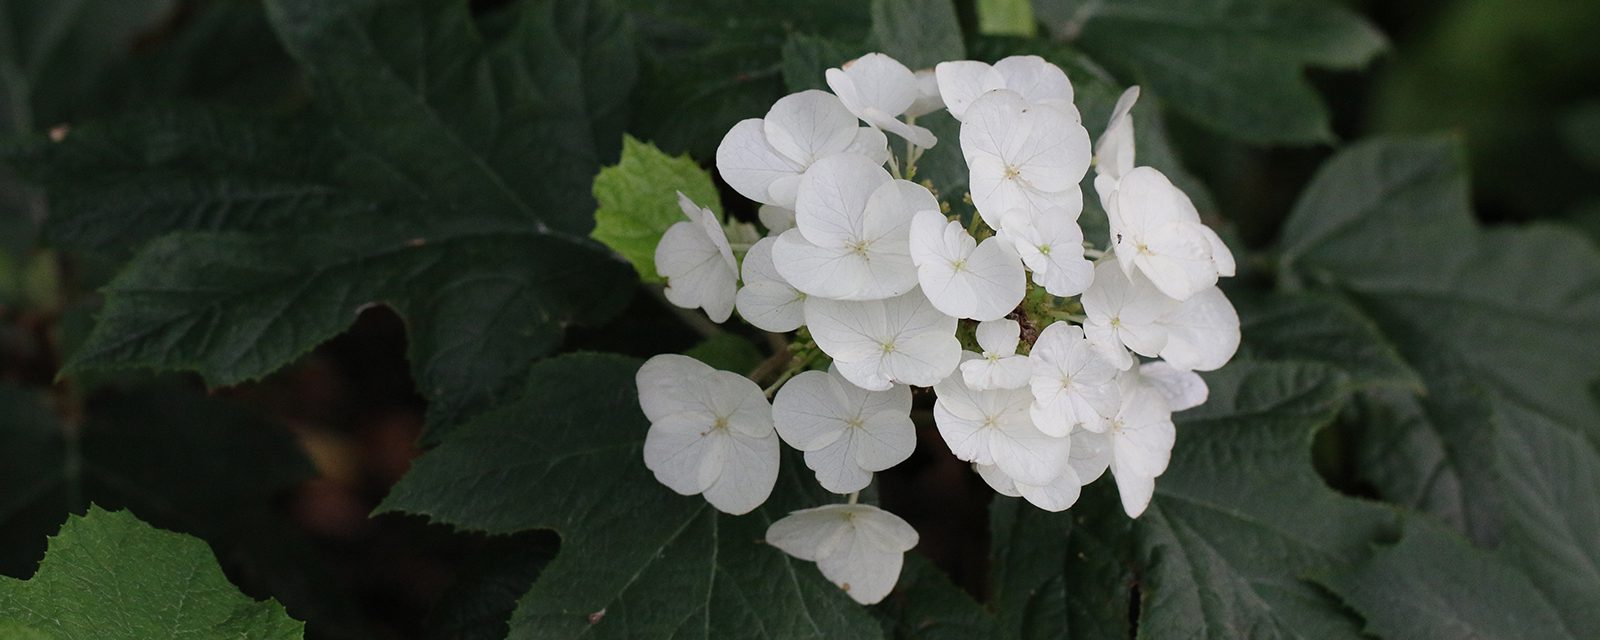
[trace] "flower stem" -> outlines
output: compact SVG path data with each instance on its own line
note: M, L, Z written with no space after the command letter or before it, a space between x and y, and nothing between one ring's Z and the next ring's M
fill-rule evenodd
M1087 247L1083 251L1085 258L1096 259L1100 259L1107 255L1107 252Z
M854 505L858 503L859 496L860 492L856 491L857 492L853 492L849 495L847 504Z
M765 395L770 398L784 382L791 378L802 370L804 366L791 366L782 373L770 384L763 390Z

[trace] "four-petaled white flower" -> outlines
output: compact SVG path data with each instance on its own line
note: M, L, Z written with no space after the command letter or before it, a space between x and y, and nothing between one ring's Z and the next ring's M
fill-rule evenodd
M1044 104L1029 104L1020 94L1007 90L995 90L984 94L970 105L960 131L961 148L968 164L972 201L986 224L998 230L1003 228L1001 217L1010 210L1021 209L1030 213L1052 208L1081 208L1082 193L1078 186L1090 163L1090 144L1087 132L1068 112Z
M917 285L917 271L910 254L910 224L916 212L940 208L936 200L926 188L904 180L892 180L886 170L859 156L845 154L823 159L805 173L796 210L796 228L779 235L773 257L778 270L791 285L809 295L840 300L873 300L901 295Z
M883 53L870 53L844 64L841 68L830 68L825 73L826 82L846 108L853 114L871 126L896 135L919 147L930 148L936 144L937 138L925 128L909 124L897 119L914 105L920 96L918 80L913 72L901 63Z
M1196 292L1215 285L1222 267L1213 259L1213 244L1191 201L1160 172L1150 167L1137 167L1118 180L1107 210L1113 249L1124 273L1130 276L1134 270L1140 271L1164 294L1177 300L1186 300ZM1231 254L1226 261L1231 270Z
M918 536L915 530L903 520L891 513L868 504L833 504L793 512L770 526L765 535L767 543L799 559L816 562L823 576L846 592L854 600L864 605L880 602L892 589L902 568L903 554L917 544Z
M1048 485L1060 475L1071 444L1070 439L1044 434L1034 424L1028 412L1034 398L1028 389L996 389L980 391L968 387L960 376L952 376L935 386L937 400L934 407L935 422L942 437L956 458L984 465L993 465L1018 482L1038 486ZM977 354L967 353L968 358L977 358Z
M834 360L840 373L853 384L869 390L885 390L898 383L916 386L932 386L953 373L961 360L961 346L955 335L957 319L938 311L917 288L905 294L885 300L853 302L811 297L805 303L806 323L818 346Z
M1084 258L1083 233L1076 221L1081 209L1081 198L1077 198L1073 208L1050 208L1034 213L1018 209L1006 213L1002 218L1004 230L998 236L1012 245L1033 275L1033 281L1046 289L1051 295L1062 297L1080 295L1093 280L1093 263Z
M1079 120L1072 85L1064 72L1058 67L1037 56L1009 56L992 65L975 61L953 61L940 63L935 68L939 91L951 115L958 120L964 121L969 106L985 93L999 89L1011 90L1030 103L1050 106L1071 114L1074 121Z
M1117 379L1119 369L1085 338L1082 328L1063 322L1056 322L1046 327L1040 334L1030 354L1032 368L1030 384L1033 400L1030 410L1033 422L1044 433L1059 437L1066 436L1076 428L1097 432L1106 430L1107 417L1115 413L1120 401Z
M1157 357L1168 340L1168 327L1160 322L1180 304L1163 294L1139 272L1124 274L1114 258L1100 261L1095 270L1094 281L1081 298L1086 317L1083 328L1085 336L1120 369L1128 369L1134 362L1122 346L1148 357Z
M774 430L771 407L761 389L744 376L713 369L695 359L675 354L662 354L649 359L636 374L640 405L651 424L644 443L644 462L662 484L683 495L701 494L716 509L732 514L745 514L764 502L775 484L779 463L779 440Z
M1197 292L1157 321L1166 329L1167 341L1160 350L1160 356L1174 368L1186 370L1212 371L1227 363L1236 352L1241 340L1240 321L1236 311L1224 294L1216 286Z
M991 237L978 244L957 221L949 221L937 210L918 212L910 225L910 252L922 290L940 311L953 316L983 321L1001 318L1012 310L1022 301L1026 288L1026 275L1020 260L1000 238Z
M743 196L762 203L793 209L799 188L800 176L818 160L840 154L856 154L880 166L890 158L884 134L873 127L860 127L857 119L834 95L818 90L807 90L779 99L763 118L746 119L736 124L724 137L716 152L716 165L724 180Z
M1107 431L1112 453L1110 465L1125 511L1131 517L1137 517L1144 511L1153 495L1154 479L1166 470L1175 438L1175 427L1171 419L1171 410L1161 393L1142 377L1139 369L1130 369L1119 377L1121 404Z
M806 465L815 471L820 484L829 491L843 494L861 490L869 484L873 473L894 466L909 457L915 448L916 434L911 418L912 394L909 387L897 385L885 391L868 391L849 383L835 369L828 372L808 371L797 375L783 386L773 402L773 420L780 438L805 453Z
M1018 388L1028 384L1034 369L1029 357L1016 354L1020 339L1021 328L1019 323L1009 318L982 322L976 328L976 339L983 350L979 357L962 362L960 368L964 380L968 387L979 390Z
M772 249L776 240L770 236L756 242L745 255L742 266L743 286L737 291L736 304L740 316L752 325L767 331L782 333L795 330L804 323L804 302L807 296L789 284L776 269L772 257Z
M663 235L656 248L654 258L657 271L667 282L663 292L668 301L682 308L703 308L710 319L719 323L727 320L732 311L737 285L737 265L729 242L717 216L707 208L700 207L680 192L678 198L680 207L689 220L673 224Z

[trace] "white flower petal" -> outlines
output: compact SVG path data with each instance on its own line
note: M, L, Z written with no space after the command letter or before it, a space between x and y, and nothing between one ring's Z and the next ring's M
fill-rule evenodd
M1135 148L1134 125L1130 112L1140 96L1140 88L1132 85L1122 93L1115 105L1107 126L1102 135L1095 145L1095 164L1099 175L1108 177L1113 183L1122 176L1133 170L1135 163ZM1096 184L1098 190L1099 184L1098 178Z
M1238 349L1241 340L1240 321L1236 311L1220 289L1212 287L1196 293L1158 321L1166 328L1167 339L1159 355L1177 369L1205 371L1215 370L1228 362Z
M881 166L888 161L890 155L885 134L875 127L858 127L854 140L844 151L844 153L858 155L866 158L875 164Z
M868 199L878 187L891 181L890 173L864 157L852 154L844 154L825 158L811 165L802 178L796 203L796 228L812 243L822 246L828 246L850 242L861 238Z
M1114 465L1112 469L1120 499L1127 515L1132 518L1138 518L1147 507L1153 496L1154 478L1125 472L1118 474Z
M754 438L730 432L725 438L728 443L727 455L720 475L702 494L712 506L725 513L740 515L747 513L764 503L775 485L779 463L779 440L774 434L761 438Z
M1066 297L1078 295L1088 288L1093 279L1093 263L1084 258L1082 230L1075 222L1081 206L1081 197L1077 209L1047 208L1032 214L1020 209L1010 211L1003 218L1003 232L998 236L1011 243L1024 262L1034 273L1033 279L1052 295Z
M773 417L778 431L785 441L806 452L806 465L814 470L824 488L835 493L847 493L864 488L870 481L871 473L891 467L909 457L915 446L915 428L910 418L911 394L908 387L898 386L885 391L866 391L848 383L837 370L827 373L812 371L800 374L781 388L773 406Z
M1165 400L1172 411L1180 411L1199 406L1207 400L1209 392L1208 386L1200 376L1192 371L1179 369L1164 361L1159 360L1141 365L1139 372L1146 380Z
M768 231L768 237L774 237L795 226L795 213L792 209L770 204L762 204L758 210L758 218L761 223Z
M775 427L783 441L802 451L811 451L824 448L840 440L850 426L847 422L855 416L855 408L850 406L838 384L829 373L818 371L807 371L797 375L782 386L773 401L773 419Z
M1052 512L1059 512L1069 508L1080 498L1082 482L1072 467L1066 465L1054 481L1041 485L1017 484L1017 489L1024 499L1038 508Z
M1150 167L1138 167L1120 179L1114 193L1112 206L1108 210L1114 250L1125 275L1137 268L1160 290L1173 299L1184 300L1195 292L1214 285L1218 276L1218 264L1213 260L1211 243L1189 199L1160 172Z
M967 107L981 95L993 89L1003 88L1005 80L986 63L975 61L950 61L938 63L935 68L936 83L942 100L950 114L958 120L963 120Z
M998 493L1012 497L1021 497L1021 492L1013 479L1006 475L995 466L974 463L972 467L986 483Z
M872 473L863 469L854 461L849 440L847 436L825 447L805 452L804 459L807 467L815 472L818 483L827 491L839 494L847 494L864 489L871 483Z
M857 120L836 96L820 90L808 90L786 96L775 102L762 122L768 143L781 154L803 167L808 166L823 158L843 152L856 139Z
M1035 428L1029 415L1032 396L1026 389L975 390L969 389L961 378L952 376L936 386L935 423L947 444L958 458L980 464L992 464L1020 483L1045 484L1059 476L1070 444L1070 440L1047 436Z
M1019 94L1032 104L1047 104L1060 108L1072 107L1074 100L1074 91L1066 74L1058 67L1035 55L1009 56L995 63L994 68L1004 80L1006 88Z
M769 192L774 181L784 178L796 178L804 171L805 166L790 159L777 151L768 141L762 119L746 119L733 126L721 141L716 153L716 163L718 171L726 182L742 195L754 201L772 204L781 204L774 201Z
M915 72L917 87L917 98L904 114L910 118L919 117L945 108L938 85L936 74L932 69L926 69Z
M772 255L776 239L768 237L757 241L747 253L742 266L744 286L739 289L736 296L736 308L745 320L760 329L777 333L792 331L803 325L805 295L786 281L776 269Z
M1112 459L1112 449L1109 435L1081 429L1073 432L1071 436L1072 444L1069 463L1080 483L1086 485L1097 479L1108 469Z
M696 221L679 222L669 227L656 247L655 262L658 273L668 281L663 295L674 305L685 308L703 308L714 322L724 322L731 313L737 286L735 270L731 265L732 255L726 238L714 215L705 210L705 217Z
M974 204L992 227L997 227L1003 213L1015 208L1027 208L1032 211L1051 205L1070 206L1061 201L1063 192L1073 190L1086 172L1091 158L1087 132L1068 112L1046 105L1030 105L1017 92L998 90L983 94L968 108L960 133L961 146L969 165L969 181ZM1081 191L1072 194L1081 200Z
M890 118L902 115L918 97L917 80L911 70L896 60L882 53L869 53L845 64L842 68L828 69L825 73L826 82L847 109L863 120L870 121L864 114L866 109L873 109Z
M1162 396L1143 380L1136 369L1123 374L1121 387L1122 405L1117 415L1112 419L1109 433L1112 445L1112 469L1115 474L1155 478L1166 469L1175 437L1175 429L1168 406Z

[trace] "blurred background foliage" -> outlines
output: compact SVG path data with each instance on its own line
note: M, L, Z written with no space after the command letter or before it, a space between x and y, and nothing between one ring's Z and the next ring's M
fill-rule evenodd
M554 535L474 536L400 516L366 517L419 452L426 405L407 371L405 326L382 307L363 312L354 327L284 371L260 381L208 392L196 377L120 373L55 377L64 356L82 341L99 300L95 292L127 257L127 247L65 253L36 247L49 202L12 166L0 168L0 355L0 574L25 578L68 511L82 512L89 503L130 508L152 524L201 536L213 546L230 577L250 595L277 597L320 638L500 637L508 609L554 552ZM1600 3L1565 0L1347 0L1386 39L1389 47L1365 68L1312 69L1306 73L1331 115L1326 133L1285 124L1274 141L1246 141L1175 106L1163 126L1197 185L1196 199L1249 247L1269 249L1302 187L1336 143L1388 132L1456 132L1469 148L1477 210L1486 221L1548 221L1576 225L1600 242L1600 37ZM200 102L277 115L301 114L310 100L310 87L275 37L261 4L247 0L0 0L0 150L10 156L41 139L59 139L99 118L174 103ZM874 24L865 1L625 0L633 24L644 44L635 99L621 108L630 132L672 153L686 152L707 163L723 132L738 119L757 116L790 88L815 85L826 62L855 55ZM984 538L985 497L948 465L920 457L884 478L885 491L913 485L939 497L896 506L924 529L924 551L964 584L983 572L961 542ZM572 330L564 346L642 354L690 348L697 337L655 301L639 296L607 326ZM1034 0L1038 40L1000 33L968 41L972 52L1043 51L1076 40L1088 0ZM1116 94L1088 87L1099 70L1093 60L1073 59L1080 95L1106 102ZM493 34L505 1L473 0L483 31ZM1003 30L980 25L977 0L955 3L965 33ZM1336 442L1324 469L1337 486L1360 492L1340 472ZM619 141L600 160L615 162Z

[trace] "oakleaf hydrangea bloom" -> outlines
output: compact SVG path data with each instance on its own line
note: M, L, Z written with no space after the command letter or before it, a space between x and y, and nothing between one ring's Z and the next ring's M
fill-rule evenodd
M740 194L755 201L787 208L794 208L801 175L818 160L844 153L857 154L879 165L888 160L887 140L877 128L859 127L856 118L833 94L810 89L782 98L760 119L747 119L736 124L723 139L716 152L716 164L723 178Z
M805 294L794 288L778 272L772 260L772 248L777 240L767 236L751 246L744 259L742 269L743 286L737 291L736 306L741 317L751 324L766 331L779 332L794 331L803 324Z
M1042 104L1031 104L1018 93L1002 89L983 94L968 107L960 132L960 142L969 170L972 200L983 220L992 228L1002 229L1002 215L1014 209L1035 212L1053 208L1081 209L1082 194L1078 184L1087 171L1091 158L1089 137L1084 129L1069 112Z
M743 321L765 332L774 353L745 377L675 355L652 357L638 372L639 401L651 424L643 447L646 466L673 492L703 497L719 510L739 515L759 507L776 486L781 442L799 450L819 485L849 498L788 514L768 528L767 543L793 556L816 562L821 574L864 605L881 601L892 589L917 533L899 517L858 501L876 476L910 457L917 445L916 412L931 408L932 424L950 451L996 491L1053 512L1069 509L1087 484L1110 474L1129 518L1145 512L1177 442L1173 413L1202 405L1210 392L1200 373L1224 366L1240 347L1240 317L1217 282L1235 274L1234 256L1184 192L1156 168L1138 166L1133 118L1140 90L1132 86L1118 100L1103 135L1090 146L1066 72L1038 56L1012 56L993 63L954 60L920 72L875 52L825 72L830 91L804 91L779 99L763 117L744 120L727 133L717 151L717 170L733 189L756 203L765 238L740 214L724 224L709 210L679 197L688 220L669 227L656 249L667 300L724 322L736 307ZM945 108L960 122L959 140L970 193L948 193L937 180L959 166L918 173L918 162L936 141L915 119ZM1080 185L1092 163L1095 192L1107 215L1109 237L1086 238L1079 223L1085 196ZM885 131L906 142L890 146Z
M1084 258L1082 229L1075 223L1081 210L1081 197L1077 209L1051 208L1032 213L1017 209L1007 212L1002 218L1003 230L997 236L1011 244L1033 275L1033 282L1043 287L1050 295L1062 297L1074 296L1083 293L1093 278L1093 263Z
M794 512L772 524L765 534L767 543L797 558L816 562L822 575L861 604L873 604L882 600L893 588L903 564L903 553L916 546L919 536L913 528L897 516L868 504L834 504Z
M886 300L854 302L814 298L807 299L805 309L806 323L818 345L834 359L840 373L853 384L869 390L886 390L897 384L932 386L953 373L961 360L961 346L955 335L957 319L938 311L919 289Z
M976 329L976 339L983 351L979 357L961 363L960 368L963 379L969 388L978 390L1019 388L1027 384L1033 372L1029 357L1018 355L1016 351L1020 343L1021 325L1014 320L1001 319L979 323Z
M896 385L885 391L868 391L848 382L835 369L828 372L808 371L796 376L781 389L773 402L773 420L779 434L785 442L804 452L807 466L816 471L818 481L826 490L843 494L861 490L869 484L873 473L892 467L911 455L916 443L915 429L911 419L912 395L909 387Z
M640 406L652 423L644 444L644 462L659 481L682 495L702 494L716 509L733 514L747 513L765 501L775 484L779 463L779 440L774 430L771 408L760 388L744 376L714 369L686 355L662 354L649 359L637 374Z
M796 228L779 235L773 256L779 272L797 289L810 295L836 299L865 300L889 298L909 291L917 284L917 273L909 252L909 230L912 219L920 210L938 211L938 203L927 189L908 181L891 179L887 171L862 157L848 154L827 158L816 163L803 177L796 212Z
M1104 431L1108 424L1108 416L1114 415L1121 402L1117 383L1118 367L1085 338L1082 328L1063 323L1049 325L1040 335L1029 358L1032 362L1030 385L1033 396L1030 414L1037 428L1050 435L1062 437L1079 428L1097 432Z
M841 68L828 69L825 74L826 82L848 110L870 126L896 135L919 147L932 148L937 141L936 137L925 128L912 125L897 119L914 105L920 96L918 80L911 70L889 56L879 53L870 53L846 64Z
M935 67L939 90L950 113L958 120L966 120L967 108L980 97L993 90L1004 89L1016 93L1030 103L1049 106L1070 113L1075 121L1079 118L1074 102L1074 91L1066 74L1058 67L1037 56L1012 56L1003 59L992 66L982 62L972 61L954 61L941 63Z
M728 239L718 218L710 209L698 206L680 192L678 196L679 204L688 221L676 223L667 229L657 246L655 253L656 271L667 281L663 294L672 304L686 308L703 308L712 321L720 323L728 319L734 306L738 267Z
M1016 307L1025 294L1026 276L1021 261L999 238L991 237L979 243L964 230L960 222L950 221L936 211L922 211L914 217L910 230L910 252L922 290L940 311L949 315L983 321L999 319Z

